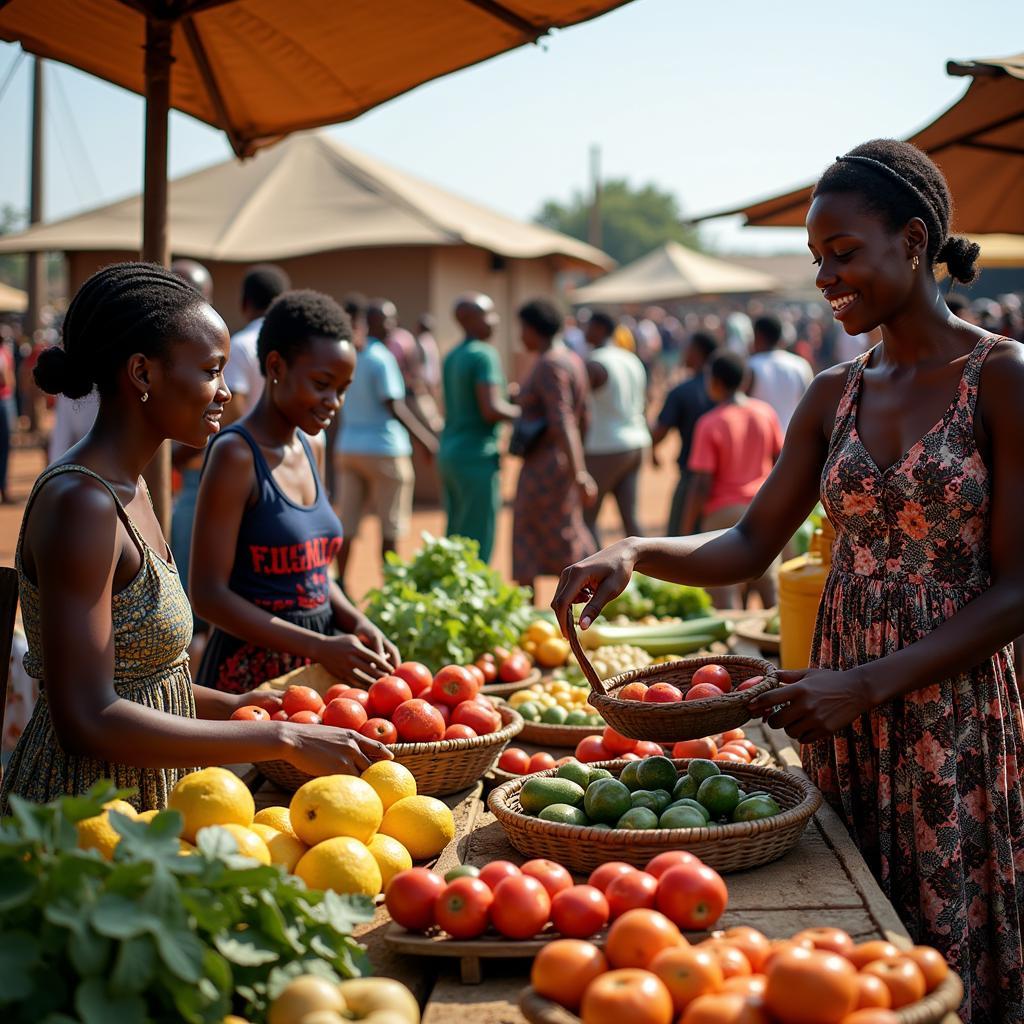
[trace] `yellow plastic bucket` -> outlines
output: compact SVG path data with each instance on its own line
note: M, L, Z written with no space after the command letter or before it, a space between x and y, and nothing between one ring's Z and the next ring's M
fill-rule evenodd
M816 531L808 554L785 562L779 570L778 592L780 641L780 666L784 669L800 669L808 666L817 613L825 581L829 571L832 541L835 535L830 523L825 519L821 530Z

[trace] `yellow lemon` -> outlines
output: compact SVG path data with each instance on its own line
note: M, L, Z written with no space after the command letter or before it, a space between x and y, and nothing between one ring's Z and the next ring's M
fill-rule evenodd
M386 1021L390 1024L394 1021L402 1021L406 1024L420 1024L421 1018L418 1002L406 986L392 979L375 977L342 980L339 985L339 991L347 1004L349 1013L358 1020L372 1020L375 1024Z
M221 1024L250 1024L247 1020L236 1015L231 1014L222 1019Z
M229 770L219 767L208 767L187 775L179 781L170 795L168 806L181 812L184 819L182 837L193 843L198 831L205 826L235 824L247 828L253 821L255 810L252 794L239 777Z
M139 816L136 808L126 801L117 799L104 803L103 808L106 811L116 811L125 815L131 818L135 818Z
M346 1003L336 984L323 978L313 975L302 975L288 984L270 1006L267 1017L268 1024L300 1024L303 1018L316 1011L325 1010L335 1011L340 1014L347 1009Z
M454 838L455 828L453 816L446 804L435 798L424 796L416 796L402 799L389 808L379 828L380 832L399 841L415 860L423 860L436 856Z
M115 849L121 838L111 825L108 812L104 810L102 814L79 821L76 826L78 838L77 845L82 850L95 849L107 860L111 860Z
M136 820L149 824L159 812L160 811L153 809L141 812L136 816Z
M379 828L384 811L381 799L369 783L351 776L331 775L312 779L297 790L290 803L290 820L296 836L310 847L329 839L340 836L347 836L367 843Z
M298 860L307 852L307 847L291 834L280 832L268 825L255 823L250 827L265 843L270 855L271 863L279 865L289 872L293 872Z
M412 773L403 765L396 761L379 761L372 764L360 777L373 788L379 797L385 811L393 804L403 798L417 795L416 781Z
M265 865L269 865L271 861L270 853L264 840L250 828L233 823L229 823L219 826L206 826L210 827L222 827L235 838L239 854L256 860Z
M526 632L528 639L533 640L536 644L540 645L550 638L555 638L559 636L558 628L554 624L547 620L543 619L539 619L530 624Z
M412 868L413 864L412 858L407 849L397 840L387 835L378 834L373 837L367 847L377 862L382 878L382 889L386 890L388 884L393 877L401 871Z
M275 830L298 839L291 824L289 808L281 806L264 807L256 813L253 820L254 824L266 825Z
M361 894L372 897L380 892L382 884L381 872L376 860L364 844L349 836L338 836L326 840L314 846L299 860L294 872L309 888L320 890L330 889L342 894Z

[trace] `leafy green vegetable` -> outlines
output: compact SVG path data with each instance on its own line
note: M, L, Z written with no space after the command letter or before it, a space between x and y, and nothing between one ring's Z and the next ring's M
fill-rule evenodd
M0 820L0 1018L7 1024L179 1024L218 1024L228 1012L262 1022L269 1002L294 975L310 972L338 980L364 973L368 967L363 948L351 938L352 927L373 917L368 899L307 890L300 880L240 855L234 838L225 829L204 829L195 854L180 856L181 814L164 810L146 824L112 811L109 820L121 837L112 862L77 847L76 822L101 812L103 803L129 794L101 781L85 797L64 798L42 806L11 797L12 817Z
M404 658L425 663L433 672L450 663L465 664L498 646L512 646L535 615L529 589L511 585L479 558L477 542L463 537L436 538L424 533L424 547L406 563L393 553L387 555L383 586L367 594L366 614L399 648Z
M706 616L712 608L712 602L706 591L701 588L676 584L652 578L635 572L630 582L622 593L606 605L602 613L607 619L621 614L635 620L651 614L660 617L696 618Z

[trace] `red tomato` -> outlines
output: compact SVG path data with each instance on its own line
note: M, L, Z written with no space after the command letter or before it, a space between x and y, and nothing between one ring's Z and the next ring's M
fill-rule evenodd
M231 720L248 721L269 721L271 717L267 710L261 707L253 705L247 705L236 709L230 716Z
M384 744L395 744L398 740L398 734L394 725L385 719L379 718L370 718L358 730L361 735L374 739Z
M649 861L644 870L658 879L669 869L680 864L702 863L699 858L688 852L680 850L669 850L657 855Z
M253 691L250 695L250 704L259 707L268 712L268 715L273 715L274 713L283 709L283 699L277 694L264 691Z
M711 759L714 761L721 761L733 763L749 763L749 758L742 756L738 753L730 751L722 750Z
M283 710L287 712L290 717L301 711L310 711L318 715L322 710L324 703L319 693L310 687L293 685L288 687L283 696L282 701Z
M282 708L271 715L271 720L278 721L288 721L289 717L286 711Z
M434 678L431 690L431 699L436 702L445 704L454 707L464 701L471 701L478 693L481 685L470 671L466 667L450 665L442 668Z
M518 876L522 873L517 865L505 860L498 860L488 863L480 872L479 879L493 890L505 878Z
M614 693L615 698L622 700L643 701L648 690L648 686L642 682L636 681L627 684Z
M583 763L589 763L613 759L612 755L604 746L601 736L587 736L579 741L575 751L576 758Z
M602 864L593 871L588 880L588 884L598 889L607 894L607 889L612 880L622 875L638 871L635 867L624 862L617 862L613 861Z
M654 909L659 882L654 876L635 869L630 875L624 873L612 879L604 891L609 904L611 920L614 920L628 910L639 908Z
M706 664L696 670L691 678L691 687L707 683L714 685L724 693L732 691L732 681L730 673L723 666L715 664Z
M521 748L509 747L502 752L497 765L501 770L514 774L527 774L530 770L531 756Z
M723 746L718 754L730 753L735 754L745 762L750 763L752 758L749 752L745 748L734 743L730 743Z
M674 744L671 755L673 759L690 758L712 758L717 751L716 742L710 737L680 741Z
M452 709L447 705L429 699L429 692L426 698L433 708L434 707L442 717L446 725L450 724L451 718L451 713Z
M724 696L724 691L717 686L709 683L703 683L692 687L686 692L685 700L692 700L711 699Z
M555 893L551 903L551 917L555 930L564 936L572 938L588 938L596 934L607 924L610 914L609 904L603 892L592 885L575 885Z
M298 724L307 724L320 725L322 720L319 715L309 710L301 710L290 716L287 721Z
M454 724L448 726L445 730L442 738L445 740L466 739L476 738L478 735L471 727L461 724Z
M532 670L531 662L522 651L514 651L501 661L498 671L499 676L502 682L517 682L527 678Z
M642 758L637 753L633 752L628 752L620 755L619 759L629 761L641 760Z
M505 878L496 885L490 910L491 921L499 932L508 938L519 939L531 938L544 928L551 912L551 898L545 886L536 878L522 874L518 876Z
M399 705L413 697L410 686L405 680L393 675L386 675L377 679L369 688L368 710L370 714L376 717L389 717Z
M494 897L489 887L477 878L459 877L446 886L436 900L434 908L435 923L454 938L465 939L474 938L482 934L487 928L489 913Z
M741 682L736 688L737 692L750 689L764 681L764 676L755 676Z
M642 740L637 742L633 752L641 758L656 756L665 756L666 752L664 748L659 744L652 741Z
M365 690L351 687L342 690L338 696L348 699L354 700L361 704L364 709L368 709L369 699L369 693Z
M399 664L394 670L393 675L406 681L414 695L419 696L423 691L431 686L433 679L432 673L426 666L418 662L407 661Z
M345 691L349 688L347 684L341 683L337 683L328 688L322 697L325 705L329 705L331 701L345 695Z
M637 742L635 739L628 738L622 735L610 726L605 726L602 735L602 742L604 746L614 757L625 753L634 752Z
M544 752L537 752L530 757L528 772L531 773L544 771L554 767L556 763L554 758L550 753Z
M452 723L467 725L474 729L478 735L486 735L496 731L495 718L497 713L493 709L485 708L471 698L460 703L454 708L451 717Z
M484 685L488 685L494 683L498 677L498 670L493 655L483 655L475 663L484 675Z
M670 684L666 683L656 683L649 688L643 697L644 702L657 703L674 703L682 700L683 696L682 691Z
M720 734L715 738L715 742L720 746L731 741L745 738L745 732L741 727L736 729L728 730Z
M367 712L359 702L347 698L339 697L327 704L322 716L324 724L337 727L358 730L367 720Z
M482 669L475 663L465 666L466 670L471 674L476 681L479 687L483 687L486 683L486 677Z
M445 722L439 712L426 701L418 698L414 698L403 702L393 711L392 720L401 742L434 742L442 739L446 730Z
M435 903L445 887L443 878L426 868L416 867L399 872L390 880L385 893L385 904L393 920L401 926L414 931L425 931L434 924L434 911Z
M698 930L710 928L719 918L726 907L728 896L725 883L717 872L701 862L680 864L670 868L663 873L657 884L657 909L683 929Z
M521 865L520 870L522 874L533 877L542 883L552 898L557 892L570 888L573 884L572 876L565 867L551 860L539 858L528 861Z

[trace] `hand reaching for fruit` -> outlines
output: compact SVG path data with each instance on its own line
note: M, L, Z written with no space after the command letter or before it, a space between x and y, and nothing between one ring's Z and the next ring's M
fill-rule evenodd
M355 678L367 684L371 683L378 678L391 672L392 666L389 660L390 653L385 653L368 646L357 635L343 634L324 638L321 643L316 658L335 678L346 680Z
M283 758L300 771L312 776L339 774L359 775L376 761L393 759L393 753L383 744L350 730L317 725L304 725L293 723L283 723L281 727L286 751Z

